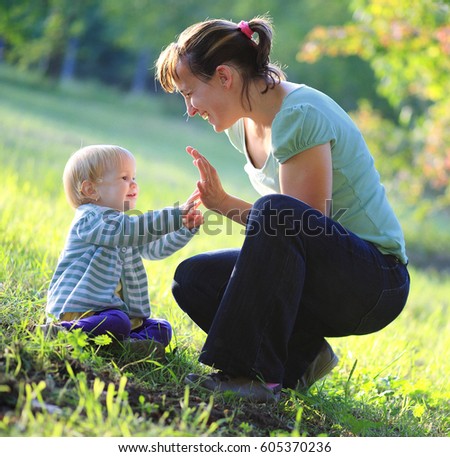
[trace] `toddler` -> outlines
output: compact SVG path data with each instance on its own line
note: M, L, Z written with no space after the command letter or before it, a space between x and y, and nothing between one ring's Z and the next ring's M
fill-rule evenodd
M135 208L139 190L136 180L136 164L133 155L126 149L113 145L91 145L83 148L74 153L65 167L63 178L66 197L76 211L68 236L49 287L46 312L48 323L42 327L45 332L57 322L55 328L70 330L80 328L91 335L109 334L118 340L130 341L149 340L164 348L169 344L172 334L171 323L162 319L150 318L150 306L147 277L142 258L153 260L165 258L185 246L192 238L204 220L195 204L196 192L180 207L168 207L158 211L138 212L134 215L124 212Z

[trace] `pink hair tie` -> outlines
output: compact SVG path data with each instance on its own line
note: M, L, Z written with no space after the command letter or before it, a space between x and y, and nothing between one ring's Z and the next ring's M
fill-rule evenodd
M253 32L250 27L247 21L241 21L240 22L238 25L238 26L242 33L243 33L250 39L252 39Z

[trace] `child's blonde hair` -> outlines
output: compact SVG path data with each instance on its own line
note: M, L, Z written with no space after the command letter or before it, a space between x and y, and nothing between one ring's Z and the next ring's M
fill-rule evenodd
M80 149L73 154L68 161L65 167L63 175L63 181L66 197L69 203L75 208L83 204L92 202L92 200L82 194L82 183L85 181L96 182L100 182L107 168L109 168L120 165L124 157L129 157L134 159L133 155L127 149L114 145L90 145Z

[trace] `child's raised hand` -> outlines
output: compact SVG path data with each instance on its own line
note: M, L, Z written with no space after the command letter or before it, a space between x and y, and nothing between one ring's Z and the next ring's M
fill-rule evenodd
M183 224L186 228L190 229L198 227L204 223L204 218L202 212L198 208L201 203L199 199L199 192L196 188L184 204L180 206L182 213L182 218Z
M183 217L182 220L183 220L183 224L186 228L191 229L198 227L204 223L204 218L202 213L200 210L192 208L192 209L187 212Z

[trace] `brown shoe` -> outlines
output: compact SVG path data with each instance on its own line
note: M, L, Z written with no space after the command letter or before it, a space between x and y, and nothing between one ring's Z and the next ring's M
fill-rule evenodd
M156 361L165 361L165 348L163 344L154 340L148 339L140 339L130 338L122 341L115 341L110 345L103 347L108 351L112 352L114 354L125 358L131 361L135 361L149 358Z
M281 389L281 383L274 387L269 387L263 382L243 377L232 377L222 372L218 372L206 375L189 374L185 379L186 384L205 389L211 391L220 393L231 392L239 397L248 399L257 402L270 402L279 400Z
M319 353L309 366L299 381L297 386L297 390L302 391L307 391L315 382L324 377L335 368L339 360L334 352L328 342L325 341Z

